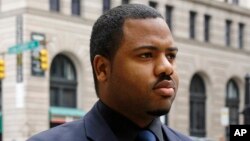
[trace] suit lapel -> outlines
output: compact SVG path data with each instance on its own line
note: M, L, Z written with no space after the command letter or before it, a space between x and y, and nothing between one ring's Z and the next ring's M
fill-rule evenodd
M164 131L166 136L168 137L169 141L181 141L179 137L178 139L178 136L166 126L162 125Z
M112 141L118 141L115 136L114 134L109 127L100 114L97 109L96 103L89 113L85 115L84 120L84 125L86 133L86 136L94 141L105 141L103 140Z

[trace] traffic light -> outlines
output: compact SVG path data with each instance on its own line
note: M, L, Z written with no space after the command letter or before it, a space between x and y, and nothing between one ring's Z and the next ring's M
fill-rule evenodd
M0 59L0 79L3 79L5 76L5 61L2 59Z
M40 67L41 69L45 71L46 70L48 69L48 51L45 49L41 49L39 53Z

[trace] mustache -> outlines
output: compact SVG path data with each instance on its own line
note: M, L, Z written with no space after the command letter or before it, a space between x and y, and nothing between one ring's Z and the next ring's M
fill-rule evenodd
M159 77L159 81L158 79L159 82L165 80L172 80L171 75L174 73L172 73L168 75L167 75L164 73L162 73Z
M168 75L167 75L164 73L162 73L159 77L157 81L154 83L153 88L154 89L165 87L168 88L176 88L176 82L172 79L171 74L172 76L172 73Z

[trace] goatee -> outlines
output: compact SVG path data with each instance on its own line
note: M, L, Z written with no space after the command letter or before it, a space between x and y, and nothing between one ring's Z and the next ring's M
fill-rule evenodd
M149 115L157 117L168 114L169 110L170 109L161 109L159 110L155 110L146 112L149 114Z

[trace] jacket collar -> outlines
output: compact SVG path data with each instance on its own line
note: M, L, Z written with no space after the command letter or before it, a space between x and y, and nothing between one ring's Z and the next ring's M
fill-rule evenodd
M83 120L84 120L84 125L87 138L92 140L95 141L101 141L105 140L112 141L118 141L118 140L112 131L100 114L97 108L97 105L95 104L91 111L86 114ZM166 126L162 125L164 131L166 135L170 141L181 141L181 140L171 129Z
M97 108L97 107L96 103L89 113L85 115L84 120L84 125L86 133L86 136L94 141L101 141L105 140L112 141L118 141L115 136L114 134L108 126L100 114Z
M171 129L166 126L162 125L163 129L165 133L165 134L169 140L170 141L181 141L181 140Z

